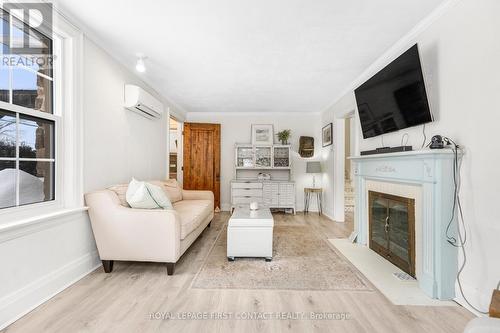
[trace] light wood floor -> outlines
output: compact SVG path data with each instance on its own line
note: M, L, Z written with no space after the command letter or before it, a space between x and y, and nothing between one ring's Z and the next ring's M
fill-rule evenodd
M288 291L266 290L211 290L191 289L190 284L203 262L220 229L230 216L226 212L217 215L212 224L186 253L177 265L175 275L167 276L165 264L116 262L113 273L105 274L101 267L19 320L2 332L148 332L152 331L171 332L370 332L462 332L465 325L474 316L461 307L394 306L379 291ZM164 313L169 312L175 315L198 312L238 314L260 312L315 313L347 313L349 319L345 320L176 320L159 320L150 318L151 314L157 312ZM346 237L352 229L352 222L337 223L313 214L306 216L277 214L274 219L289 219L296 223L311 225L326 238Z

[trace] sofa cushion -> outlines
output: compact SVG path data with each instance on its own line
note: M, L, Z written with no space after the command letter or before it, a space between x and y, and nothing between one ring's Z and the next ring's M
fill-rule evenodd
M116 185L108 187L108 190L110 190L114 192L117 196L119 200L121 205L125 207L130 207L126 200L126 193L128 188L128 184L118 184L120 185Z
M210 215L213 210L213 205L212 201L208 200L183 200L177 202L173 204L174 210L179 214L181 221L181 240L182 240L198 227L205 218Z

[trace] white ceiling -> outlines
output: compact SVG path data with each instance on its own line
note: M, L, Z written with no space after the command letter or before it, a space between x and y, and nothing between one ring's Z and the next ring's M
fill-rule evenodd
M147 55L145 79L159 92L189 112L318 112L323 110L376 59L441 4L443 0L212 0L171 0L167 1L143 0L65 0L58 3L63 10L81 22L106 50L133 68L136 53Z

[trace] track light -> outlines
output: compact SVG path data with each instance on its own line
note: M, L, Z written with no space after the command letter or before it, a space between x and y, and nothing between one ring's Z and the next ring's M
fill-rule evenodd
M139 57L136 64L135 69L136 67L137 72L142 73L144 73L146 70L145 62L144 61L145 57Z

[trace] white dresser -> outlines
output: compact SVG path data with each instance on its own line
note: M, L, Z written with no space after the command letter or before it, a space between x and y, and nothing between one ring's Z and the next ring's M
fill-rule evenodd
M291 158L291 145L261 145L256 146L249 144L236 144L235 149L234 180L231 181L231 211L237 206L243 204L248 204L252 202L258 202L270 208L292 209L294 214L296 210L295 187L295 183L291 181L292 177ZM260 180L258 175L267 174L269 180Z
M237 180L231 181L231 209L234 209L238 205L243 204L247 204L251 202L258 202L263 204L270 208L292 209L294 214L296 209L295 200L295 184L293 181L277 180Z

